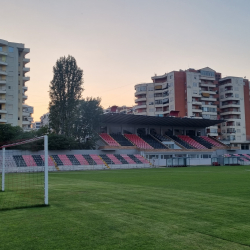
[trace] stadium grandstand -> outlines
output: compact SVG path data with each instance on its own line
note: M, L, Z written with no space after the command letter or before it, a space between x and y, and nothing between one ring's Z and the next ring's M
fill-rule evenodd
M78 170L120 168L143 168L155 166L166 166L167 159L188 158L189 165L216 165L220 161L212 160L222 156L238 157L237 161L243 165L249 163L250 157L244 150L240 150L236 147L234 148L224 144L221 141L206 134L206 128L212 126L222 123L224 120L197 119L193 118L167 117L137 116L128 114L112 113L102 115L101 128L97 131L99 138L96 144L96 148L92 150L71 150L49 151L49 156L48 163L50 171L65 170ZM15 149L12 153L6 156L6 165L13 167L13 172L17 168L22 168L31 167L44 166L44 155L40 152L25 152L25 155Z

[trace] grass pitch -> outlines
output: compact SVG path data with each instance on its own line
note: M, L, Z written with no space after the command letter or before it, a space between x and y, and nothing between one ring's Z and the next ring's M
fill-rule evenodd
M0 250L61 249L126 249L130 250L139 249L182 249L223 249L227 250L238 249L250 249L250 166L235 166L233 167L204 167L116 170L49 173L49 195L50 207L42 207L0 211Z

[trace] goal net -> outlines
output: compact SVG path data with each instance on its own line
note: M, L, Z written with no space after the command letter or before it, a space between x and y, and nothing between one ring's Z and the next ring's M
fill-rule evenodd
M2 146L0 151L1 183L0 202L0 210L47 205L48 205L48 138L47 135L39 137L24 141L10 144Z

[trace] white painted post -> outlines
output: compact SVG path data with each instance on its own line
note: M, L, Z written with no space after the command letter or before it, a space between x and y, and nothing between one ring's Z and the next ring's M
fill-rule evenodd
M5 148L2 148L2 191L5 191Z
M45 171L44 174L44 204L47 205L48 205L48 137L46 134L44 137L44 158L45 156L44 167L45 167L44 170Z

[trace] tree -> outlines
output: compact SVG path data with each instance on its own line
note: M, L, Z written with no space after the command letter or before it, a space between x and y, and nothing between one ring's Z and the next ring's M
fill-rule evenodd
M12 126L9 124L0 124L0 146L5 145L3 144L8 144L15 140L19 135L23 133L23 129L18 126Z
M75 123L74 130L73 129L74 134L73 136L75 137L79 144L84 142L83 147L86 148L93 148L95 147L95 143L98 138L97 130L100 126L101 122L101 116L103 113L103 109L101 106L101 98L97 97L97 98L88 97L85 99L80 100L78 108L78 113L79 115Z
M72 136L73 127L77 117L77 112L80 98L82 94L83 88L83 72L77 65L75 58L71 56L66 57L62 57L58 60L53 68L53 72L54 74L53 79L50 84L50 101L49 105L50 113L49 119L51 128L58 134L68 136Z

